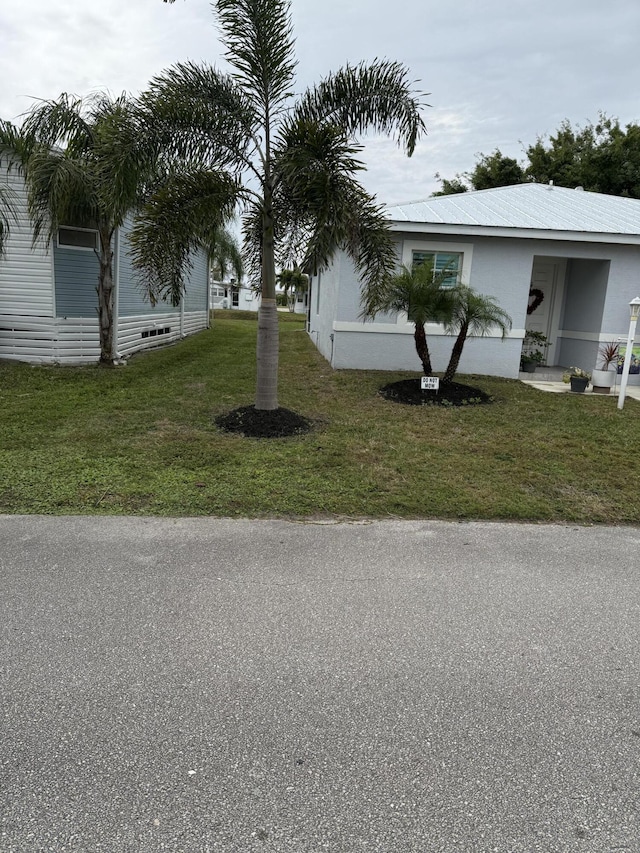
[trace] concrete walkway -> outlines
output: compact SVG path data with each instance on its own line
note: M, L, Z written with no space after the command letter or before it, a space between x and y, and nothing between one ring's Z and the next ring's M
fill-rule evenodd
M554 393L571 393L570 385L562 381L563 368L544 368L532 374L521 372L518 377L523 383L531 386L543 391ZM620 377L618 376L614 387L609 395L594 394L590 384L583 395L591 395L596 397L619 396L619 383ZM627 385L626 397L640 401L640 385Z

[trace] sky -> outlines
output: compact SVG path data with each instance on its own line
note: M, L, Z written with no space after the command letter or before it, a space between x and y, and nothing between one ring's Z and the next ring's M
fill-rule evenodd
M448 178L472 169L480 153L489 154L498 147L503 154L523 160L523 149L542 135L553 133L565 118L578 126L597 119L600 110L626 123L640 121L640 51L636 48L640 29L640 3L626 0L492 0L292 0L292 11L298 58L297 92L345 64L382 58L404 62L428 105L423 112L428 131L410 160L389 138L368 138L363 158L368 168L360 180L382 205L424 199L439 188L436 173ZM155 0L13 0L0 6L0 118L16 121L39 99L54 99L63 92L84 96L96 91L139 93L153 76L178 61L190 60L225 67L209 0L178 0L172 5Z

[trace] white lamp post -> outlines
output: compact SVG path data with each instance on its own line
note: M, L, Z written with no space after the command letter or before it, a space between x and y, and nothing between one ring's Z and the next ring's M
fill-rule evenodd
M634 341L635 339L636 326L640 313L640 297L636 297L629 303L630 311L630 323L622 374L618 402L618 410L623 408L627 385Z

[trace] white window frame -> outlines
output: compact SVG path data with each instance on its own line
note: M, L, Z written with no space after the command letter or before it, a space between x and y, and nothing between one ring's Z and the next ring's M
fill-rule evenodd
M440 240L412 240L404 239L403 244L401 261L404 267L411 269L413 264L413 252L424 252L462 255L462 264L458 271L459 282L463 284L469 284L470 280L473 250L473 244L463 243L452 243ZM406 312L399 312L396 324L401 325L408 323ZM440 328L440 324L427 324L436 328Z
M98 231L96 229L84 228L80 228L68 226L59 226L56 237L57 241L57 247L60 249L67 249L77 251L83 251L98 252L100 244ZM95 243L93 247L85 246L78 246L60 242L60 231L68 231L90 233L94 235Z

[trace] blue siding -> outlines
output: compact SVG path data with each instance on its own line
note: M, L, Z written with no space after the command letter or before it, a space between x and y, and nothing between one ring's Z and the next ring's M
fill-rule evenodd
M121 244L119 256L119 316L134 316L144 314L153 315L175 310L171 303L159 301L154 308L145 296L138 272L134 269L129 251L130 246L127 236L132 221L128 220L121 230ZM206 310L208 303L207 258L205 252L198 252L193 261L193 268L187 278L185 301L185 310L189 311Z
M93 318L97 316L98 303L96 290L98 281L99 267L98 259L94 251L65 248L59 248L54 242L54 262L56 317L80 317Z
M186 281L185 298L185 311L206 311L208 306L208 265L206 253L200 250L192 257L192 267Z
M162 302L153 307L145 295L138 272L133 267L132 260L129 254L130 245L127 236L130 226L130 221L127 221L120 230L118 237L120 241L119 258L118 298L119 310L119 316L134 316L144 314L165 313L169 310L173 310L171 306Z

